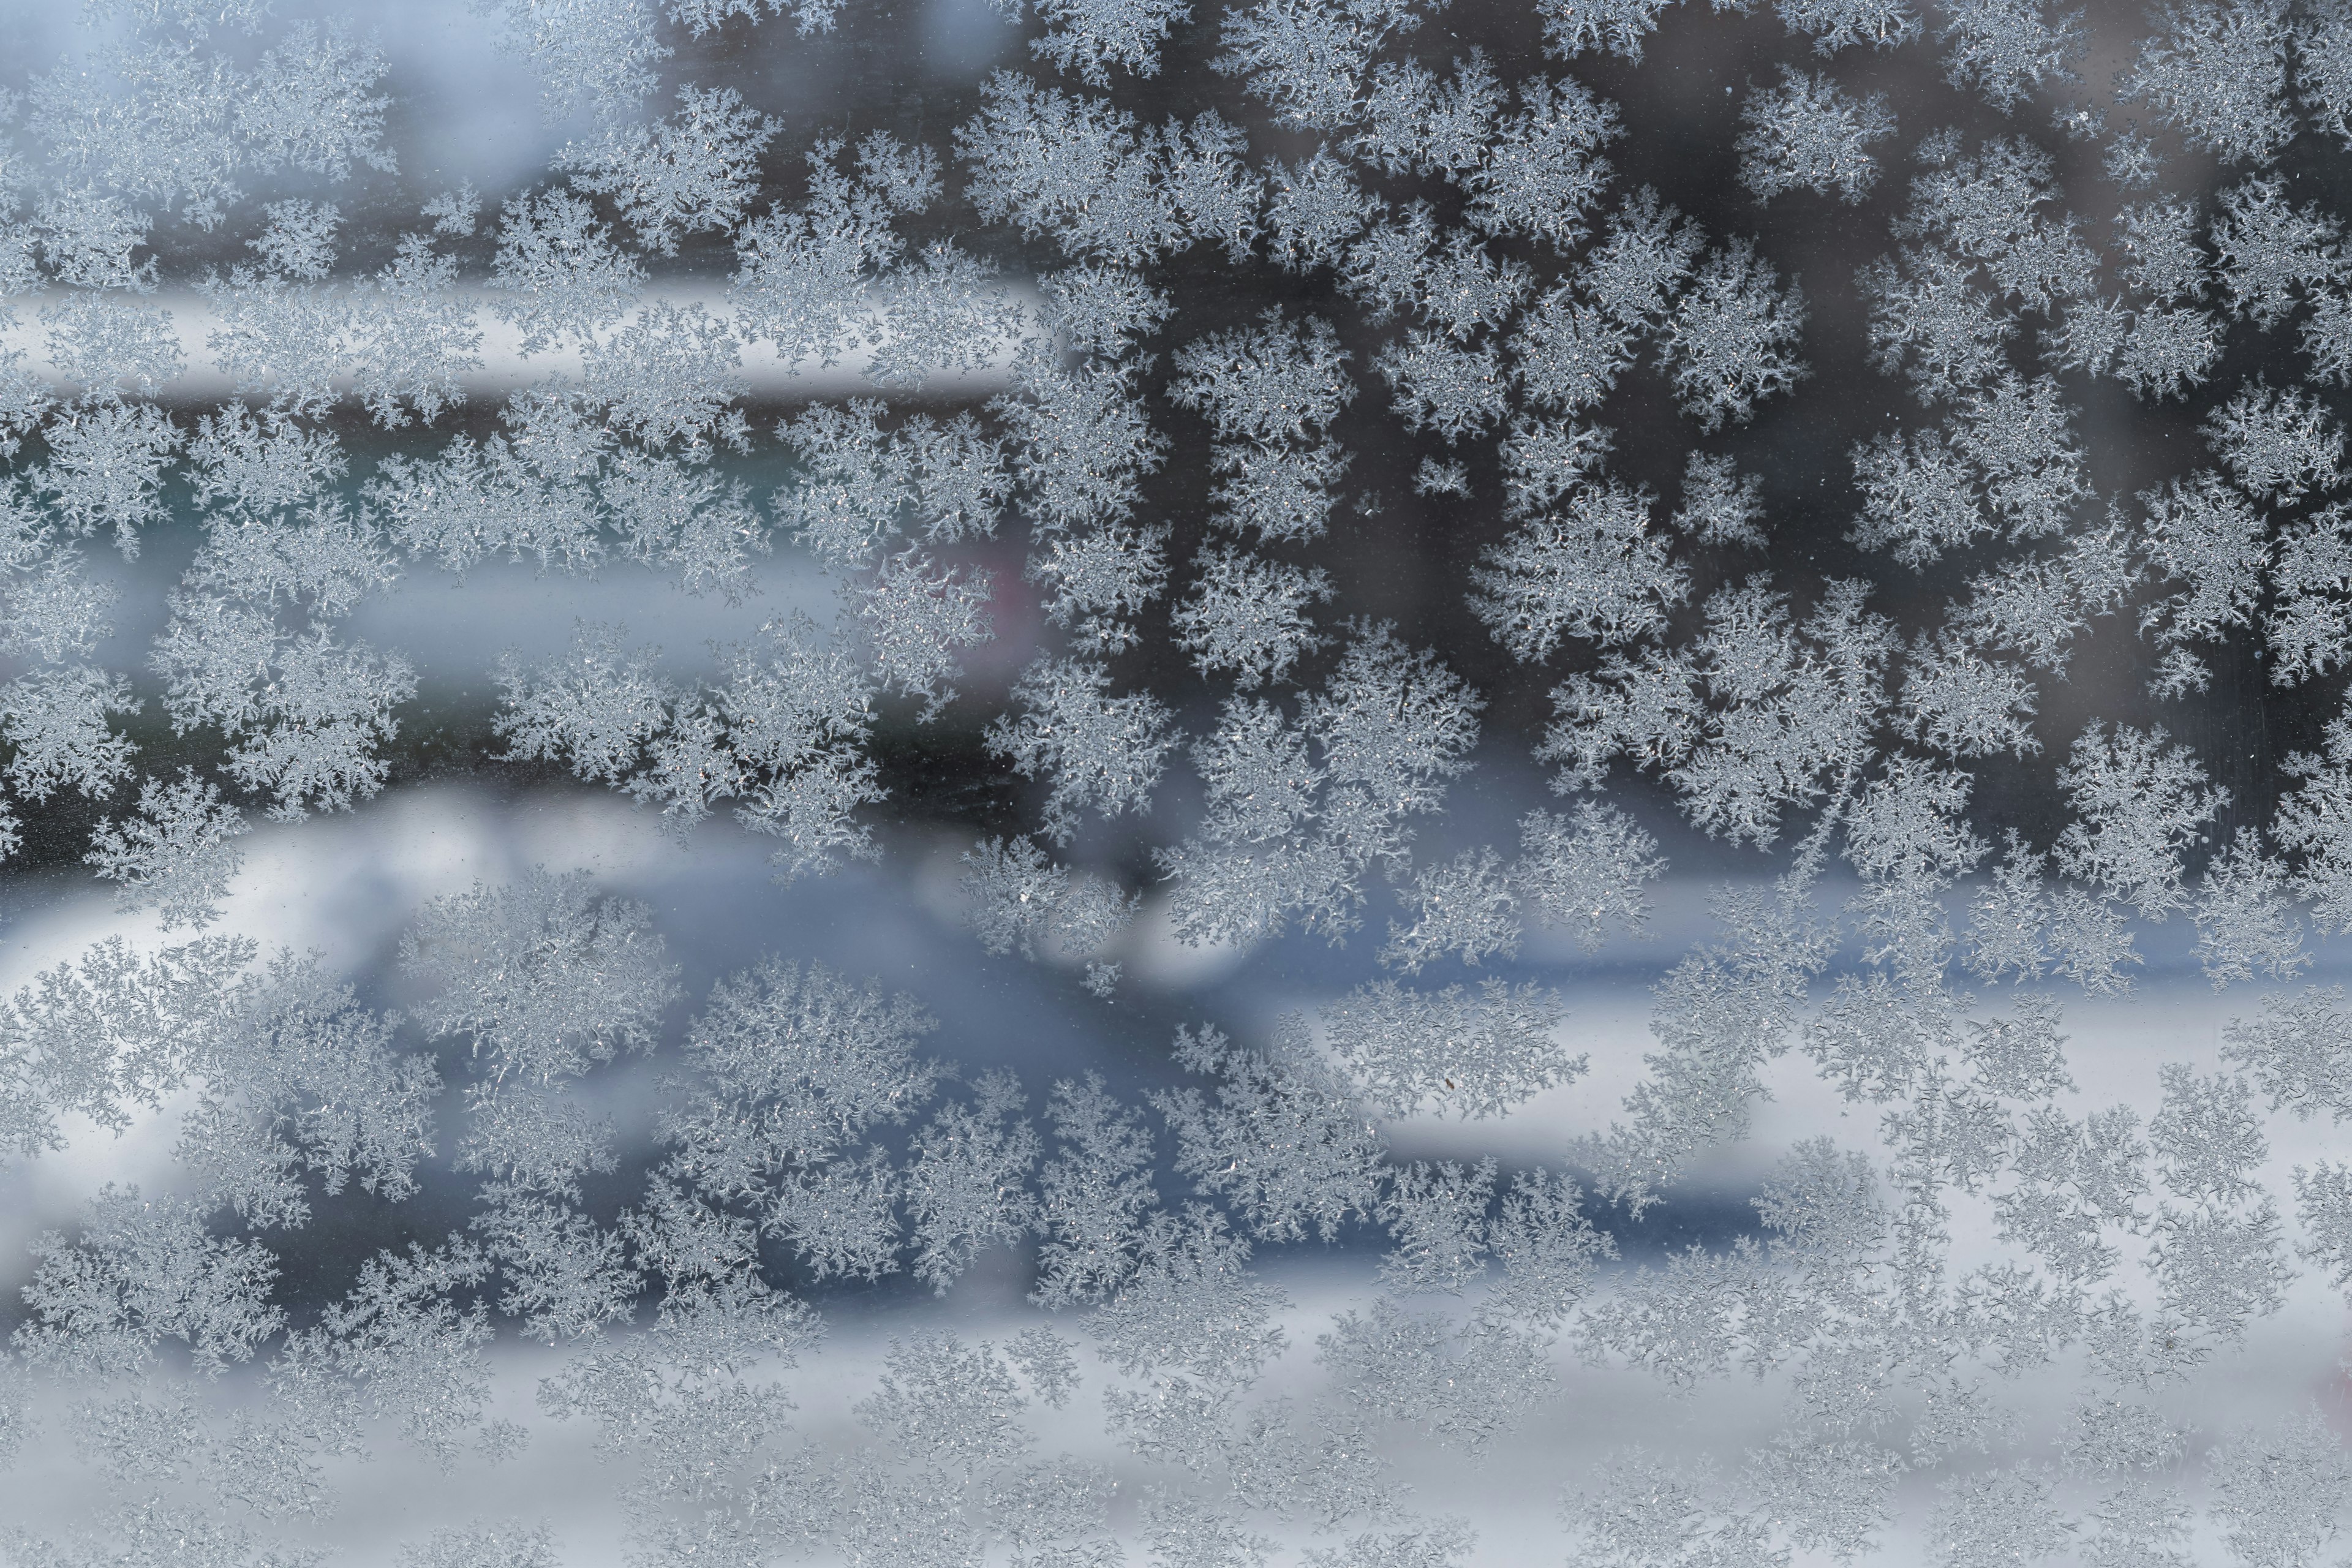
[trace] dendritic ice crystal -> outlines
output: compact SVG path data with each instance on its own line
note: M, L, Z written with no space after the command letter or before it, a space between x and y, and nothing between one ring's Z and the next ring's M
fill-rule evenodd
M982 1568L2340 1566L2352 1552L2352 4L2333 0L0 0L0 1564L11 1568Z

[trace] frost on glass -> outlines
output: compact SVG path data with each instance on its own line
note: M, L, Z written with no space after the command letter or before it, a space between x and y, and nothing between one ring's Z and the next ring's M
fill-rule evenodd
M2336 1559L2352 1486L2329 1351L2352 1285L2352 1020L2337 945L2352 929L2352 504L2344 445L2352 304L2339 177L2352 141L2352 9L2335 0L2084 7L2022 0L1044 1L896 13L847 0L452 0L398 14L238 0L17 6L0 61L0 845L13 964L1 1005L0 1563L117 1563L1197 1565L2316 1563ZM458 843L485 800L523 825L497 853Z

